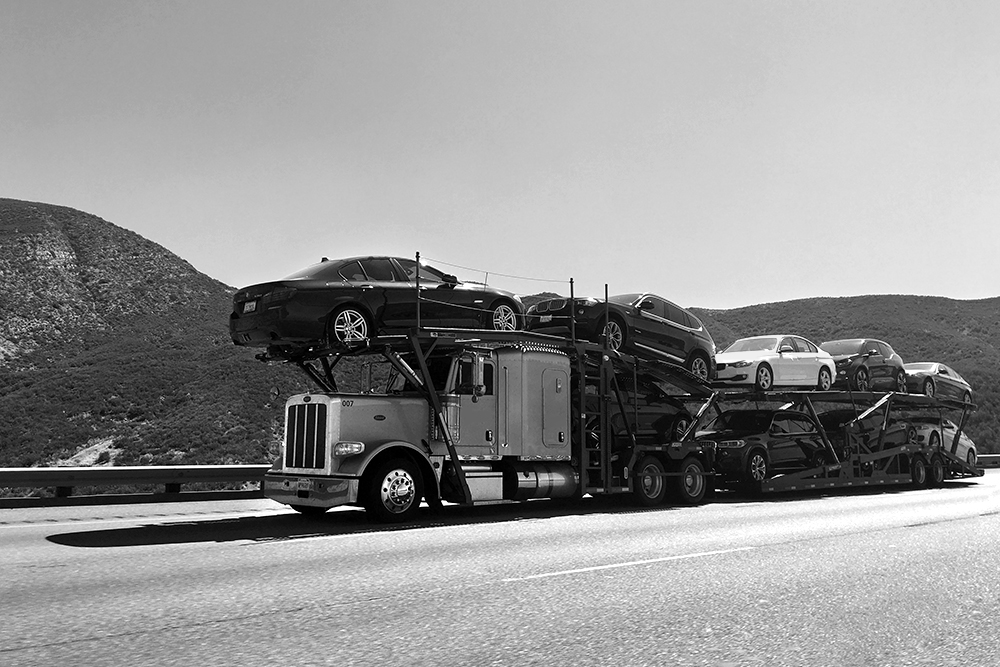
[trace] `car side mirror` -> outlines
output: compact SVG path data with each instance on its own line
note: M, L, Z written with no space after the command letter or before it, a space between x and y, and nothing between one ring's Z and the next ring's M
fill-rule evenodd
M648 311L654 309L654 303L650 300L645 300L637 305L638 310L643 311Z
M459 284L459 282L456 276L449 274L444 274L442 277L445 285L452 286Z
M876 350L874 349L870 349L866 354L868 356L876 356L880 353Z
M779 350L778 350L780 355L780 353L790 352L794 352L794 350L791 345L785 344L780 346Z

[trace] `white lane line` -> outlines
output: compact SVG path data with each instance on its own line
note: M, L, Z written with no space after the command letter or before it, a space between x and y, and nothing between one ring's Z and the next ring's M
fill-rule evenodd
M591 567L553 572L539 574L522 577L503 579L502 582L514 582L553 577L620 568L694 558L732 553L757 549L757 547L742 547L731 549L671 556L653 559L641 560Z

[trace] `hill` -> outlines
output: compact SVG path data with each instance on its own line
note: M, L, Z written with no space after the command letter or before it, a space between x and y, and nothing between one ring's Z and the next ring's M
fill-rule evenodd
M269 394L275 384L286 394L305 385L299 374L285 368L268 368L230 342L227 327L233 289L202 274L166 249L100 218L65 207L0 198L0 416L0 466L50 464L90 450L96 460L127 464L262 462L272 459L280 436L283 397L276 401Z
M59 206L0 198L0 466L50 465L61 462L136 464L262 463L273 459L281 439L283 399L310 386L301 373L285 366L266 366L255 360L253 351L232 345L227 332L233 289L201 273L164 248L96 216ZM780 330L800 333L818 342L837 337L870 335L888 340L906 360L941 360L954 366L974 384L980 408L967 429L983 452L998 451L1000 355L993 341L1000 339L1000 298L969 302L929 297L873 296L837 299L811 299L722 311L695 309L721 346L741 336ZM339 378L350 387L351 365L345 362ZM524 297L529 304L545 295Z

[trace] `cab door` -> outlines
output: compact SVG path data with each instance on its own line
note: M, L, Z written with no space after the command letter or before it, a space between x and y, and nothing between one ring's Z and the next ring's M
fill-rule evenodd
M461 358L458 364L454 389L459 401L458 447L462 456L484 456L497 454L498 433L496 375L494 363L477 355L468 355Z

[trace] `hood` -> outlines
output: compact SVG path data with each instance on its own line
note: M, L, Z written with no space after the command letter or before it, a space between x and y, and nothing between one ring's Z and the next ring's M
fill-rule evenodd
M758 361L767 357L773 356L777 353L767 350L752 350L754 351L726 352L716 353L715 357L717 363L734 363L740 361L748 361L753 362Z

